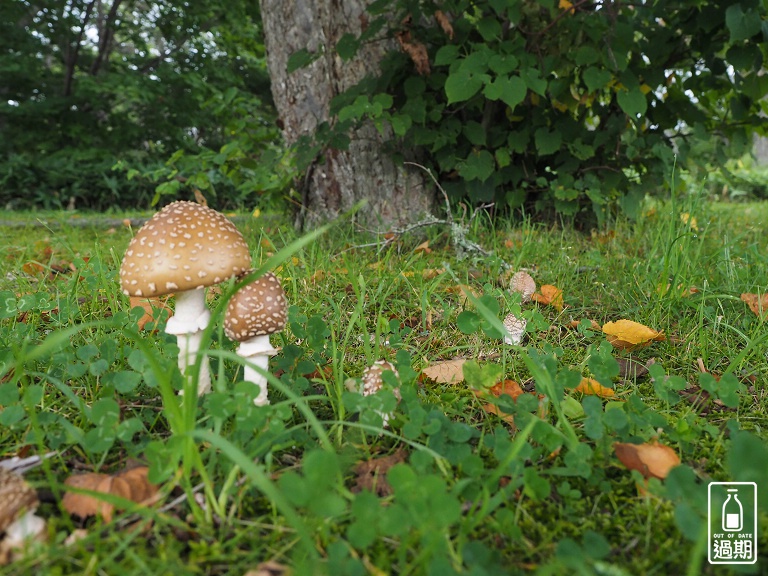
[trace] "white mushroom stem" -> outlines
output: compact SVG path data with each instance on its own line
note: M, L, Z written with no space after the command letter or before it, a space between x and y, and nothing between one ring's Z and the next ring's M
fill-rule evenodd
M199 351L202 338L202 331L208 326L211 314L206 306L204 289L196 289L177 293L174 315L168 321L166 327L167 333L176 335L179 349L178 364L180 371L185 374L188 367L194 364ZM210 392L211 388L209 361L207 357L202 360L198 377L198 396Z
M252 383L259 387L259 392L253 402L257 406L269 405L267 383L267 379L257 368L268 372L268 365L269 357L275 355L278 351L272 347L269 339L269 335L260 335L252 338L241 343L237 350L237 354L245 359L244 368L244 381Z
M41 536L46 528L46 524L45 520L35 515L33 510L25 514L7 527L5 531L5 538L3 542L6 546L14 548L19 548L23 546L27 540Z

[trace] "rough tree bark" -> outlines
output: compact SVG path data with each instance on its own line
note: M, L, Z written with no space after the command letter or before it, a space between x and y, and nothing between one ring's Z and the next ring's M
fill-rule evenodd
M394 42L387 40L371 42L361 46L353 60L342 61L335 51L335 44L344 33L360 34L367 21L366 7L370 0L261 0L261 8L273 95L280 118L286 143L292 145L303 135L311 135L319 124L330 119L329 111L331 99L368 75L378 71L378 64L386 52L397 48ZM385 140L371 123L353 131L348 150L327 149L307 172L302 195L302 206L296 222L299 227L311 227L342 214L362 198L369 202L356 216L357 221L369 228L381 229L414 221L432 208L433 192L423 173L395 162L382 148ZM288 74L286 67L289 56L301 48L320 55L312 64Z

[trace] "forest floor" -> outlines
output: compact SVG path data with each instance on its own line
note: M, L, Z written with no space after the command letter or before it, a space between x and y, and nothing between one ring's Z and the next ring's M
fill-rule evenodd
M768 331L759 300L768 289L768 204L709 204L681 201L650 205L640 221L586 234L558 226L488 221L485 215L402 235L357 235L344 222L302 238L280 216L239 217L236 222L251 247L255 267L271 267L281 280L291 306L287 329L271 338L279 353L270 360L270 406L254 407L255 386L242 382L242 363L220 325L232 282L207 294L214 321L207 332L215 391L191 403L175 391L194 387L176 369L176 338L151 328L168 314L133 309L119 290L118 269L134 229L117 216L108 226L70 226L68 216L0 214L0 246L0 459L54 453L25 476L41 500L36 514L46 521L43 537L23 551L0 553L6 574L288 574L376 575L385 574L681 574L764 573L768 568ZM711 566L708 517L708 482L756 482L760 497L755 565ZM362 372L380 358L391 362L398 374L386 373L382 391L370 397L358 393ZM521 345L505 345L502 321L510 313L527 321ZM510 274L525 270L539 287L531 302L509 288ZM609 323L621 320L638 323L616 337ZM743 496L747 525L755 517L747 494Z

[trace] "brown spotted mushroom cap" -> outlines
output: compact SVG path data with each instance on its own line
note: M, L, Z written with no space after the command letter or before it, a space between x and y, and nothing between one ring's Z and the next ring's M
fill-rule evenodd
M536 290L536 284L532 277L525 271L519 271L514 274L510 280L510 292L517 292L521 294L521 302L524 303L530 301L532 296Z
M141 228L130 242L120 269L121 290L127 295L148 297L201 288L220 283L249 269L251 262L250 251L244 239L232 222L219 212L193 202L178 201L170 204L157 213Z
M23 513L35 509L38 504L37 492L20 476L13 472L0 467L0 533L4 532L7 527L23 515Z
M379 360L364 370L362 377L362 382L361 393L365 396L376 394L383 386L382 374L386 371L393 371L397 377L398 374L394 366L386 360ZM394 389L393 392L399 401L401 397L398 389Z
M287 301L279 280L273 273L267 272L263 276L248 284L236 292L228 304L224 321L224 330L227 337L234 341L244 342L254 337L268 335L281 331L286 325Z

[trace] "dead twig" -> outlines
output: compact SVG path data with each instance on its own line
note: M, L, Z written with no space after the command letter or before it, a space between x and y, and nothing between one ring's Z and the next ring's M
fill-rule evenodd
M420 164L413 162L405 162L406 165L414 166L426 172L441 194L445 204L446 219L440 219L428 214L424 219L404 227L397 227L390 230L383 240L353 246L339 252L336 256L348 251L365 248L376 247L381 251L403 235L425 227L442 225L449 226L451 241L456 250L459 258L463 258L469 255L477 254L486 258L492 256L493 252L487 250L477 243L467 238L469 227L463 223L466 217L466 207L462 218L458 222L453 218L450 200L447 193L435 177L430 169ZM469 223L483 210L493 206L493 204L485 204L475 208L469 219ZM506 270L513 267L501 258L497 256L502 267Z

